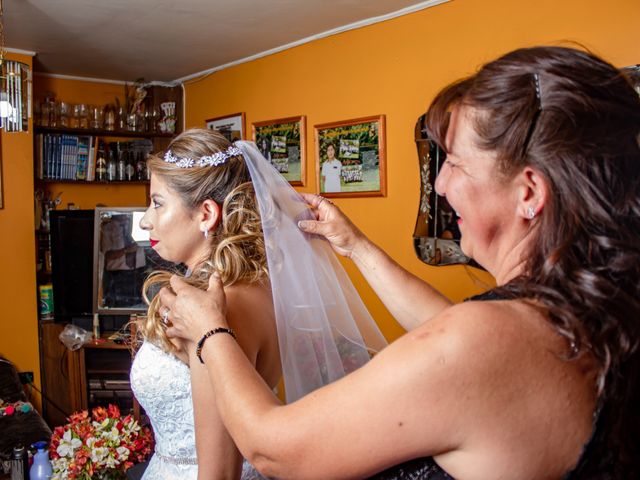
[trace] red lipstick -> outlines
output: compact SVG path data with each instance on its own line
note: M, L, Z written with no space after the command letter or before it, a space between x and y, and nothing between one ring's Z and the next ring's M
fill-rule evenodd
M159 241L152 239L150 239L151 248L152 247L153 247L159 243Z

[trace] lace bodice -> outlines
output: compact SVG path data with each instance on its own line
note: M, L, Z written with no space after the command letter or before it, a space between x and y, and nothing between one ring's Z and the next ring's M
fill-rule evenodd
M189 367L174 356L148 342L144 342L134 358L130 373L131 387L137 399L149 417L153 428L156 443L155 452L143 476L143 480L197 480L197 461L190 372ZM246 461L243 466L242 480L263 479Z
M150 419L153 429L156 443L154 455L143 478L148 479L182 478L187 479L197 479L197 472L194 421L189 367L172 355L148 342L144 342L134 358L130 374L131 386L136 397Z

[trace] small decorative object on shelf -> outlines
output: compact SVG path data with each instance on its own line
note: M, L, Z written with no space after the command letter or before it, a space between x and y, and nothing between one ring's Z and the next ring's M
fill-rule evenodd
M45 284L39 286L39 302L40 320L48 320L53 318L54 309L53 306L53 288L51 284Z
M172 134L175 133L176 121L176 106L175 102L164 102L160 105L163 112L163 116L159 123L159 128L160 132Z
M149 428L140 426L131 415L122 416L118 407L109 404L108 408L98 407L93 409L90 417L86 410L70 415L68 424L55 428L52 437L49 451L53 468L52 480L61 480L71 478L124 479L129 468L135 464L145 461L152 451L153 445L153 437Z

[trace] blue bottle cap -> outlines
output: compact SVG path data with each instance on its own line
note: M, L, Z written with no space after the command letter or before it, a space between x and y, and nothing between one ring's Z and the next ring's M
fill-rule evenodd
M46 441L39 441L33 444L32 443L32 448L34 448L38 450L42 450L47 448L48 444Z

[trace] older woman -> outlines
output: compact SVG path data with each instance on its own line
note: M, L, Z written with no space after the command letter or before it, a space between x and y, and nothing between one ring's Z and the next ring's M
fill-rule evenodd
M639 446L638 341L640 337L640 147L640 99L618 69L590 54L567 48L541 47L514 51L484 66L477 74L445 88L432 103L427 117L432 136L447 150L447 159L434 186L458 213L462 249L496 277L498 288L455 306L428 285L403 269L361 233L334 205L318 196L306 196L318 220L301 222L302 230L327 237L335 251L352 259L398 321L410 331L359 370L288 405L280 406L230 335L213 335L201 345L220 415L242 453L265 475L281 478L448 478L471 479L638 478ZM173 278L176 295L162 291L162 302L172 309L175 325L167 333L195 342L210 330L227 326L224 292L214 276L208 292L198 291Z

